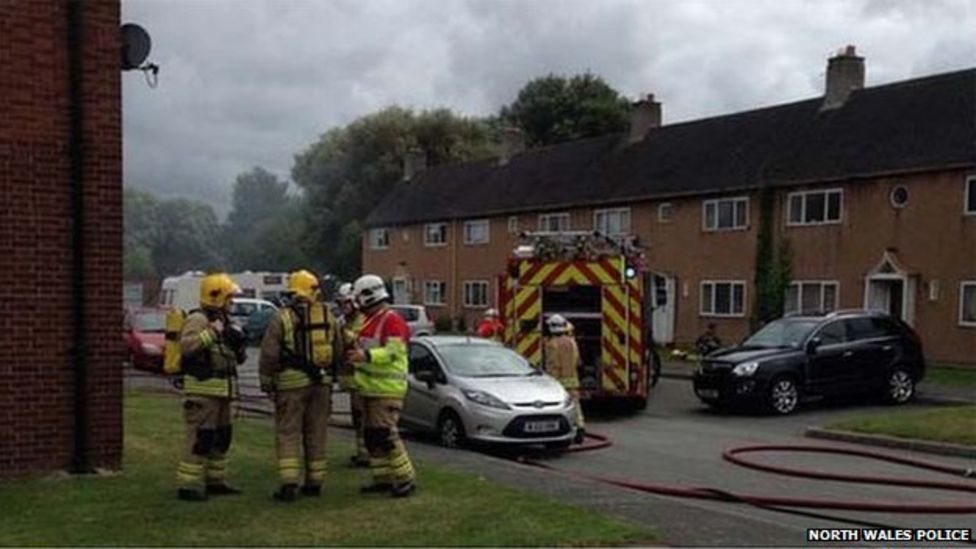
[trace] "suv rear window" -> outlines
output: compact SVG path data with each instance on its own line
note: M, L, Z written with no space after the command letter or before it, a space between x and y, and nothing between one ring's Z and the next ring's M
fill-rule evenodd
M859 340L890 336L898 334L891 325L886 326L882 319L867 317L859 317L844 320L848 327L848 337L852 340Z

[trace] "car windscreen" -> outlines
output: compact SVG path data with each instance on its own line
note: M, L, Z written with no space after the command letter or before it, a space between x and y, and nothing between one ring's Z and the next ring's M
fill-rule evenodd
M510 377L534 375L538 372L521 356L507 348L499 346L478 344L474 345L457 344L438 346L438 350L444 359L449 373L463 377Z
M804 319L784 319L771 322L743 342L743 346L750 347L799 347L818 323L816 320Z
M419 313L417 309L413 308L403 307L395 307L393 308L405 321L410 322L417 321L419 317Z
M254 313L258 308L256 304L249 302L240 302L234 301L231 305L229 315L234 316L248 316Z
M143 332L165 332L165 313L159 312L143 312L133 315L133 327L136 331Z

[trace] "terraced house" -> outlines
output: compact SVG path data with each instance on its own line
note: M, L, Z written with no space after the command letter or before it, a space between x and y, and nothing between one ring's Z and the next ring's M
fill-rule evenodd
M976 68L864 88L865 61L850 47L828 61L824 95L808 100L675 124L661 124L661 106L650 97L635 104L629 133L592 138L539 149L523 150L511 135L501 158L424 169L422 159L408 159L404 177L367 219L363 243L364 270L389 278L397 301L424 303L438 316L465 317L469 324L496 300L496 279L522 230L596 230L615 235L636 235L646 250L654 298L653 335L660 344L689 344L712 322L725 342L745 336L754 304L757 245L761 218L767 217L772 239L790 241L793 282L787 293L785 313L867 307L887 310L917 328L930 360L952 363L976 363Z

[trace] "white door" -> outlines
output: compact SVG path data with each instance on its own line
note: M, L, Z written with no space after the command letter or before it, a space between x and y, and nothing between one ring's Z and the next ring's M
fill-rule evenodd
M674 339L675 303L675 278L654 273L651 277L651 288L652 322L653 338L656 344L671 344Z
M869 280L868 287L868 294L867 305L868 309L882 311L890 313L891 303L891 288L890 281L884 280Z
M393 278L393 300L395 304L409 304L409 296L407 290L406 278Z

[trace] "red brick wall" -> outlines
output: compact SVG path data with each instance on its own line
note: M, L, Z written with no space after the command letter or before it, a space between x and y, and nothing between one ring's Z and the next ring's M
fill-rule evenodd
M86 227L72 227L69 145L69 86L67 32L67 0L24 2L0 1L0 138L0 422L0 475L6 476L66 468L70 463L74 441L71 291L72 230L85 230L87 320L89 337L88 417L90 461L95 467L118 468L121 463L121 262L121 117L118 27L119 5L117 0L88 1L83 4L84 135L86 143L84 181Z

